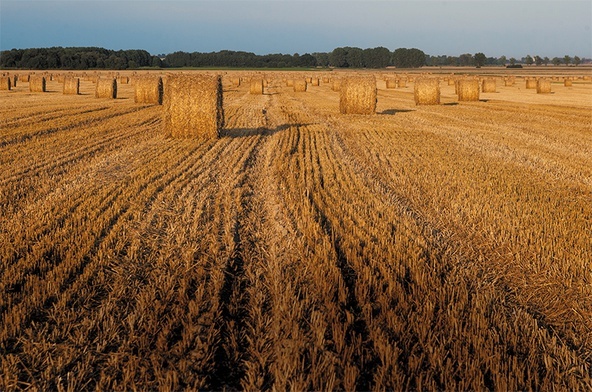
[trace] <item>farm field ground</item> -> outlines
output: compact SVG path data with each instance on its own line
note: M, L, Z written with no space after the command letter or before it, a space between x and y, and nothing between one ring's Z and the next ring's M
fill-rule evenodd
M525 89L521 78L511 88L498 81L496 93L481 93L479 102L457 102L453 87L441 82L441 106L414 106L412 81L404 88L388 89L378 74L378 107L375 116L339 114L339 94L323 83L296 94L281 79L305 74L265 73L269 83L263 95L250 95L248 82L234 87L231 76L250 76L244 71L223 74L225 127L219 140L165 139L161 127L163 106L135 104L133 84L119 84L117 100L95 99L93 82L81 80L80 96L64 96L58 81L48 81L46 93L30 93L26 81L0 94L0 390L286 390L591 390L592 382L592 82L576 79L571 88L554 81L551 95Z

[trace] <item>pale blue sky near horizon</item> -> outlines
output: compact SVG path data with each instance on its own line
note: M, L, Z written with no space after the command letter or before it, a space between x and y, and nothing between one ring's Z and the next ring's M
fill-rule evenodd
M505 56L519 58L528 55L555 57L566 55L592 58L592 0L400 0L358 1L336 0L216 0L101 0L0 0L0 49L63 46L97 46L109 49L144 49L153 54L181 51L209 52L223 50L247 51L259 54L328 52L341 46L402 48L418 48L431 55L455 55L482 52L489 57Z

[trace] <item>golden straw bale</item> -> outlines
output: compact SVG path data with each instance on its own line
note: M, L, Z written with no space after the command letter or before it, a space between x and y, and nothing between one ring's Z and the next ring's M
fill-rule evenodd
M527 78L526 80L526 84L525 88L528 89L536 89L537 84L537 80L533 78Z
M118 84L129 84L129 77L125 76L119 76L117 79Z
M23 82L29 82L30 80L30 74L25 74L20 76L19 75L19 80Z
M320 84L319 78L312 78L312 80L311 85L314 86L319 86Z
M508 87L514 86L515 82L515 78L513 77L506 77L504 80L504 84L507 88Z
M10 76L4 76L0 77L0 90L11 90L12 81Z
M458 100L463 102L472 101L479 101L479 81L476 79L461 79L457 81L456 87L457 87Z
M264 90L264 83L263 79L252 79L250 83L250 94L258 95L262 95Z
M415 80L414 91L414 96L416 105L436 105L440 104L440 91L439 80L435 78L419 78Z
M567 87L571 87L573 86L573 82L572 79L568 78L565 78L564 81L564 86Z
M395 89L397 86L397 80L392 78L387 78L386 81L386 88L389 89Z
M308 83L307 80L303 79L295 79L293 82L293 88L294 92L306 92Z
M334 79L332 85L332 91L340 91L341 82L342 81L338 79Z
M492 93L496 92L496 79L492 78L487 78L482 81L482 92L485 93Z
M135 91L134 100L137 103L144 103L161 105L163 98L163 81L161 76L144 76L142 77L136 77L134 81L134 87Z
M95 96L97 98L102 98L117 99L117 82L115 78L98 78L97 83L96 81Z
M397 79L398 88L406 88L407 86L407 79L405 78L401 78Z
M547 79L543 78L541 78L537 80L536 87L537 94L544 94L551 93L551 81Z
M330 79L328 79L330 78L325 76L323 77L322 78L322 83L324 84L328 84Z
M46 80L44 76L31 75L29 79L29 88L30 92L46 92Z
M341 81L340 90L340 112L343 114L372 114L376 112L377 96L376 80L374 76L356 76L354 77L347 77Z
M163 106L163 125L165 135L177 138L219 138L221 129L224 125L223 96L222 79L220 75L175 75L169 77L166 85Z
M308 84L311 84L312 82L312 77L308 77L305 79Z
M63 94L68 95L79 95L80 79L76 77L69 76L63 78Z
M286 82L286 86L289 87L293 87L294 85L294 79L287 79Z
M232 85L235 87L239 87L241 83L241 81L240 77L236 77L232 78Z

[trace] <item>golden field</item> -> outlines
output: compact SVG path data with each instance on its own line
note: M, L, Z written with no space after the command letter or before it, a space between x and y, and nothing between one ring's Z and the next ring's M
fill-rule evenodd
M579 77L567 88L559 78L552 82L552 94L537 94L518 76L514 86L505 86L498 71L496 93L481 93L479 102L458 102L453 86L441 80L441 105L415 106L412 72L405 88L387 89L384 78L395 71L376 72L378 91L376 115L344 115L339 112L339 95L328 81L296 93L284 80L307 77L313 73L223 72L225 124L219 139L201 140L165 138L162 128L163 106L134 103L133 73L130 84L117 84L117 99L95 98L94 82L81 78L79 95L63 95L60 82L47 80L47 93L30 93L27 81L0 95L0 390L302 390L591 390L592 384L592 81ZM249 94L251 75L269 81L262 94ZM317 75L331 79L346 75L336 71ZM237 88L232 79L245 79Z

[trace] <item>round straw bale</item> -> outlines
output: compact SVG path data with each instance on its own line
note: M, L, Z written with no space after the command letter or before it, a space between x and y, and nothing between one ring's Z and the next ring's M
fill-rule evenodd
M303 79L295 79L293 82L293 86L294 92L306 92L307 90L307 84L308 86L307 80Z
M324 84L328 84L330 79L328 78L330 77L325 76L323 77L322 78L322 83Z
M572 79L566 77L564 80L564 85L565 87L569 87L573 86L573 83Z
M479 81L476 79L461 79L457 81L456 87L457 87L458 100L463 102L470 101L479 101Z
M96 81L95 96L97 98L102 98L117 99L117 82L115 78L98 78L97 83Z
M392 78L388 78L387 80L386 78L386 88L389 89L395 89L397 86L397 80Z
M535 89L537 85L537 80L533 78L527 78L526 80L526 84L525 88L528 89Z
M342 81L338 79L334 79L332 85L332 91L340 91L341 82Z
M23 82L29 82L30 80L30 75L28 74L24 74L19 77L19 81L20 80Z
M9 76L4 76L0 77L0 90L11 90L11 84L12 86L11 77Z
M504 80L504 84L507 88L508 87L514 86L515 82L515 78L513 77L506 77Z
M78 95L79 93L80 79L75 77L74 77L69 76L64 78L63 85L63 94L70 95Z
M287 79L286 82L286 86L289 87L293 87L294 85L294 79Z
M496 92L496 80L493 78L487 78L482 81L482 92L485 93L492 93Z
M163 125L165 135L176 138L204 138L211 139L220 137L220 131L224 125L223 97L222 78L218 75L175 75L169 77L166 85L163 106Z
M448 86L450 86L455 85L456 81L456 78L452 77L449 77L447 81Z
M311 85L314 86L319 86L320 84L319 78L312 78L312 80Z
M347 77L341 81L340 90L340 112L343 114L372 114L376 112L377 96L376 80L374 76L356 76L354 77Z
M259 79L255 78L257 79L252 79L250 83L250 94L258 95L262 95L264 90L264 83L263 79Z
M306 77L305 79L308 84L311 84L312 82L312 77Z
M163 98L163 81L161 76L145 76L135 78L134 85L135 92L134 101L137 103L144 103L161 105Z
M241 83L241 81L240 77L236 77L232 78L232 83L234 87L239 87Z
M435 78L419 78L415 80L414 91L414 96L416 105L436 105L440 104L440 91L439 80Z
M401 78L397 79L398 88L406 88L407 86L407 80L405 78Z
M541 78L537 80L536 87L537 94L542 94L551 93L551 81L547 79L543 78Z
M129 84L129 77L125 76L120 76L117 78L117 82L120 84Z
M29 77L29 88L30 92L46 92L46 81L45 77L41 76L34 75Z

